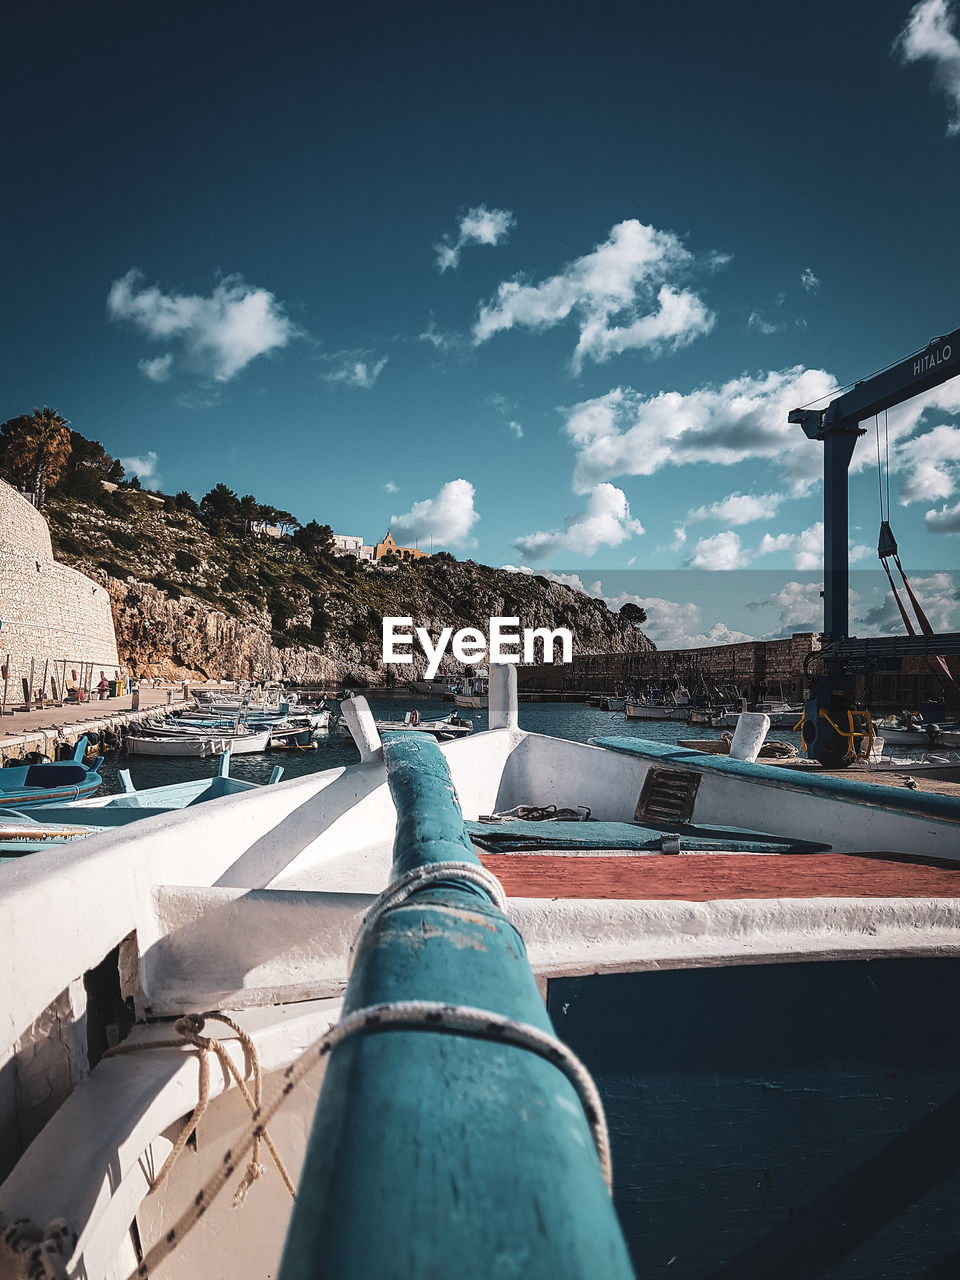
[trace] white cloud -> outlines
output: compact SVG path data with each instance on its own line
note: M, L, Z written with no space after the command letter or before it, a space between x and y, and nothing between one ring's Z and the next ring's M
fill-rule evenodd
M283 308L268 290L249 285L237 274L219 280L209 297L162 292L158 285L144 286L140 271L133 269L112 284L108 295L108 313L114 319L128 321L153 340L179 341L188 367L223 383L237 375L255 358L285 346L301 333L284 313Z
M416 502L407 514L391 516L390 526L396 540L400 543L417 539L423 542L432 538L434 542L454 546L473 546L477 543L470 536L470 531L479 517L474 507L475 490L473 485L465 479L459 478L444 484L435 497Z
M120 461L127 476L136 476L140 482L150 488L158 488L161 482L161 477L157 469L158 455L156 451L151 450L140 456L121 457Z
M960 532L960 502L952 507L944 507L939 510L931 509L925 513L925 525L933 533L952 532Z
M343 384L350 387L369 389L373 386L388 362L388 357L384 357L374 362L367 352L345 351L320 358L331 362L335 366L330 372L321 375L325 381Z
M169 379L173 358L172 352L167 354L151 359L144 358L138 361L138 367L147 379L160 383Z
M612 611L617 612L627 602L635 604L647 611L647 619L642 625L643 632L661 649L695 648L751 641L756 637L743 632L732 630L721 621L704 628L701 607L693 602L680 603L657 597L645 597L625 592L615 597L606 597L606 602Z
M934 501L950 497L956 490L960 469L960 428L951 425L941 424L919 436L897 442L895 457L897 473L904 476L900 485L900 500L902 504L918 501Z
M766 599L747 603L746 608L753 611L772 606L779 611L780 630L775 633L769 633L763 638L771 638L775 635L789 635L795 632L810 631L819 632L822 628L823 613L822 586L821 582L805 583L790 581Z
M739 536L733 531L721 531L715 535L699 540L693 550L690 561L690 567L697 569L714 570L729 570L739 568L748 562L749 558L743 550Z
M656 354L666 345L676 350L711 330L715 318L697 295L670 282L693 263L693 257L676 235L630 219L613 226L609 238L589 253L567 265L560 273L538 284L525 284L518 279L502 282L493 301L481 307L474 329L474 343L481 344L497 333L520 326L536 330L548 329L574 316L580 332L573 359L573 369L578 372L585 358L600 362L629 349L647 348Z
M765 320L759 312L753 311L749 316L747 324L748 329L755 329L765 335L771 335L785 328L786 326L785 322L778 323L772 323Z
M460 221L456 239L446 236L434 246L441 272L457 267L463 247L472 244L495 246L505 238L515 223L515 217L509 210L489 209L482 205L469 210Z
M398 486L392 481L386 481L383 486L386 492L393 494L398 492Z
M911 585L935 633L952 632L960 629L960 594L957 583L949 573L941 572L926 577L911 579ZM905 628L899 610L891 592L887 591L881 603L856 619L858 634L904 634ZM900 593L908 613L912 617L912 607L902 588Z
M600 397L577 404L567 411L565 430L577 450L574 485L577 492L588 492L597 482L625 475L651 475L668 465L702 462L732 465L750 458L776 459L785 479L802 493L821 477L823 451L810 442L799 427L786 421L790 410L835 393L838 385L830 373L799 367L735 378L720 386L706 386L685 394L665 391L647 398L630 388L616 388Z
M801 273L801 283L804 289L808 291L814 291L819 288L821 281L814 273L811 268L807 267Z
M894 49L906 64L928 58L934 63L934 84L945 96L951 104L952 114L947 127L947 136L960 135L960 43L952 29L954 12L947 0L921 0L911 11L906 24L895 42Z
M617 546L634 534L642 534L644 530L640 521L631 518L628 504L624 492L611 484L601 483L592 489L585 511L566 518L562 530L543 531L516 538L515 545L521 553L534 559L541 559L564 552L590 557L602 546Z
M770 518L775 515L784 498L782 493L768 493L759 495L734 493L708 506L702 506L691 510L686 517L688 521L712 520L722 524L733 525L743 525L757 520Z
M508 429L512 431L517 439L523 438L524 432L522 424L512 416L517 410L518 406L516 402L509 399L501 393L492 393L486 397L486 402L503 418Z
M438 351L462 352L466 354L471 348L471 344L468 338L463 335L450 331L443 331L437 328L435 321L431 319L424 330L417 335L417 340L426 343Z
M799 570L821 570L823 566L824 538L824 526L822 520L796 534L784 533L775 535L765 534L756 552L757 556L779 552L793 552L793 567ZM848 546L848 563L855 563L873 554L870 547L849 541Z

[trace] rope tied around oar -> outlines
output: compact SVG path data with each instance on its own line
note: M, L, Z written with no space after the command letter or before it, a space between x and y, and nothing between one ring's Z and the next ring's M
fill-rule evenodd
M145 1280L174 1251L211 1205L241 1161L266 1135L266 1126L305 1076L328 1057L333 1050L354 1035L413 1030L462 1035L498 1042L533 1052L558 1068L572 1085L581 1102L608 1190L613 1189L609 1135L599 1091L586 1068L564 1043L546 1031L490 1010L425 1001L405 1001L368 1006L346 1016L285 1068L271 1098L252 1109L250 1126L238 1143L227 1150L216 1172L208 1179L185 1212L146 1255L129 1280ZM506 896L498 879L480 865L453 861L418 867L400 877L378 896L365 916L351 950L351 962L365 936L387 910L399 906L415 892L435 881L465 880L482 888L501 912L506 908ZM224 1014L206 1014L233 1024Z
M200 1074L198 1101L150 1188L151 1194L160 1186L196 1129L209 1101L209 1055L214 1052L227 1074L233 1079L252 1114L256 1114L262 1104L262 1074L254 1041L235 1020L220 1012L209 1011L203 1014L188 1014L176 1020L174 1027L181 1039L136 1043L123 1043L109 1050L104 1057L164 1047L181 1047L189 1044L198 1050ZM234 1206L242 1204L250 1188L265 1172L259 1156L261 1141L267 1146L283 1182L291 1197L295 1198L295 1188L281 1157L268 1133L263 1128L251 1145L251 1157L244 1175L234 1195ZM201 1034L207 1020L219 1021L233 1030L244 1051L245 1064L253 1078L253 1091L251 1095L224 1042Z

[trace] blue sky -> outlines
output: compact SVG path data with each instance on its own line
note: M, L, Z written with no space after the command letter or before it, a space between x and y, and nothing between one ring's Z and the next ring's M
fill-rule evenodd
M566 574L604 596L657 602L661 642L765 634L809 623L819 561L821 449L785 423L787 410L864 376L959 325L957 228L960 187L960 11L946 1L770 4L522 3L501 4L104 6L21 12L8 20L5 116L3 418L49 402L153 486L201 494L217 483L373 541L385 533L487 562ZM952 626L960 519L960 380L890 413L892 519L906 564L925 580L928 603ZM869 434L858 447L850 486L854 564L874 565L878 515L875 441ZM882 606L865 593L861 617Z

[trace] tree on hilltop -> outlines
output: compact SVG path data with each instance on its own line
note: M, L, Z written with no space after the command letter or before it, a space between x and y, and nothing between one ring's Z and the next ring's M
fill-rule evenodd
M622 605L618 612L620 617L625 621L630 623L635 626L641 626L647 619L647 612L641 607L632 602L628 601Z
M251 523L263 518L261 513L262 509L256 498L252 494L242 495L239 501L238 511L239 517L243 522L245 532L249 530Z
M69 460L72 452L71 435L67 420L56 409L46 406L41 409L35 409L32 415L23 414L4 423L0 429L3 440L4 466L13 479L23 487L32 485L37 508L43 510L47 486L55 487Z
M200 508L202 515L211 522L234 520L239 519L239 509L240 503L237 494L222 483L219 483L201 499Z
M176 510L185 512L196 517L201 516L200 508L188 491L183 490L176 493L173 499Z
M315 555L329 552L333 545L333 532L330 526L312 520L296 530L293 536L294 544L307 555Z

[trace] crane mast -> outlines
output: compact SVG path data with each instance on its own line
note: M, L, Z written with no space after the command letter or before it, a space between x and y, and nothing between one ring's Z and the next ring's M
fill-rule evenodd
M866 431L859 425L863 420L903 402L960 374L960 328L947 335L935 338L923 350L858 383L821 409L794 409L787 415L790 424L799 424L808 438L824 442L824 623L821 648L818 654L823 663L823 674L813 681L810 696L805 702L802 736L807 755L834 769L849 763L850 739L848 734L854 673L880 666L897 670L906 656L960 654L960 634L859 639L849 636L848 472L856 442Z

